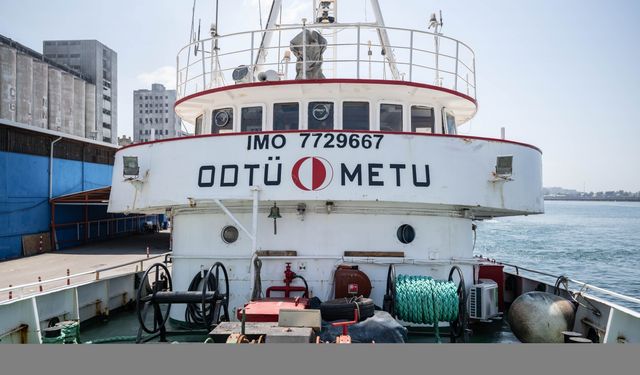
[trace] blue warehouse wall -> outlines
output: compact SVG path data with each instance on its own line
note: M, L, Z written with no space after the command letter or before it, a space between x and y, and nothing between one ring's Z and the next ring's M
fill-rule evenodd
M49 186L49 161L47 157L7 152L0 152L0 260L14 258L22 255L22 235L45 232L50 230L50 207L48 202ZM54 159L53 197L111 185L112 166L109 165L62 159ZM76 220L81 220L83 216L77 216Z

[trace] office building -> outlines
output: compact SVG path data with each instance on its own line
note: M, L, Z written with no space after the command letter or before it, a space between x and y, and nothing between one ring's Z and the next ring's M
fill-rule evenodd
M81 74L87 76L95 86L95 93L89 92L94 99L93 103L89 103L95 108L96 120L95 127L91 130L92 138L117 145L117 53L96 40L59 40L57 41L43 41L43 52L45 57L60 64L64 65Z
M134 125L134 143L145 142L160 139L173 138L181 136L180 123L174 111L174 106L176 99L176 90L168 90L161 84L152 84L151 90L143 89L134 91L134 111L133 115Z

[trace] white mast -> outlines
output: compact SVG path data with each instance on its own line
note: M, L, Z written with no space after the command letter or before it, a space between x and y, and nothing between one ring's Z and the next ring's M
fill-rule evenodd
M278 18L280 14L282 4L282 0L273 0L268 20L263 34L261 43L255 60L255 64L252 71L255 71L257 67L266 62L267 50L266 48L270 46L273 32L276 28ZM251 47L253 48L253 44Z
M400 80L400 74L397 68L395 57L392 50L389 46L391 45L387 31L383 28L379 28L378 33L381 45L383 49L384 55L389 65L390 70L394 80ZM380 6L378 0L371 0L372 7L376 20L376 25L384 27L385 25Z

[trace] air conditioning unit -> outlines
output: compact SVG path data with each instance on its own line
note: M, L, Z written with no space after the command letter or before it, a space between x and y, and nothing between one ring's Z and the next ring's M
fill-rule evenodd
M472 286L469 293L468 302L468 309L469 317L473 319L486 320L498 315L498 286L496 282L489 279L479 279L479 283Z

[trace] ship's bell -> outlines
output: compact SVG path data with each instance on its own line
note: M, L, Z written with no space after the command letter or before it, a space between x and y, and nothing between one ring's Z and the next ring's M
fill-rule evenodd
M268 217L269 218L278 219L283 217L280 215L280 211L279 207L276 206L276 203L274 203L274 206L270 208L270 213Z
M278 234L277 233L277 225L276 223L277 219L281 218L279 206L278 208L276 204L274 201L274 206L270 208L270 213L268 217L268 218L272 218L274 221L274 235Z

